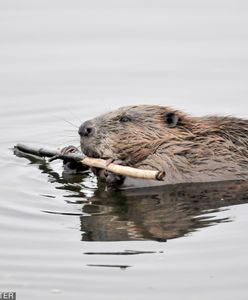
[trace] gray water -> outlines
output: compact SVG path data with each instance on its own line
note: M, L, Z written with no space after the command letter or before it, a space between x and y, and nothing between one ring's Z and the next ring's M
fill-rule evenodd
M141 299L248 299L248 237L247 233L248 197L248 183L233 182L210 184L169 186L161 190L145 190L122 194L107 194L92 175L73 178L63 177L61 162L48 163L34 159L15 156L11 148L18 142L55 147L79 144L76 128L82 121L123 105L144 103L170 105L195 115L214 114L229 114L248 118L248 1L210 0L137 1L21 0L0 0L0 134L1 138L0 211L0 291L16 291L18 299Z

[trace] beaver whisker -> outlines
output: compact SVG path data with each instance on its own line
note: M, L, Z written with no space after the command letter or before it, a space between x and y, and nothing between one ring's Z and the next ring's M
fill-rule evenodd
M61 117L57 117L57 119L59 119L65 122L78 129L79 127L79 126Z

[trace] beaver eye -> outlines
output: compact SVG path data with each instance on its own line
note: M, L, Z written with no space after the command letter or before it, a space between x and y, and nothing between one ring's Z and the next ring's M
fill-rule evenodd
M132 120L127 116L123 116L121 117L120 117L119 121L122 122L128 122Z

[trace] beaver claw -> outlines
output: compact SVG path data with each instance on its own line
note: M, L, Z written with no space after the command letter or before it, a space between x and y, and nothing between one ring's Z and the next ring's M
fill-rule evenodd
M67 146L61 149L60 152L62 155L68 154L71 153L76 153L80 152L77 147L70 145L71 146Z
M115 190L122 185L126 177L121 175L115 174L107 170L105 170L104 173L105 178L107 186L108 189ZM120 165L126 165L126 163L120 160L117 160L109 159L108 164L112 163Z
M65 158L63 161L63 164L64 170L66 173L73 174L81 173L86 171L90 168L87 166L83 165L83 164L72 159ZM75 146L71 146L71 145L61 149L60 153L63 155L71 153L81 153Z

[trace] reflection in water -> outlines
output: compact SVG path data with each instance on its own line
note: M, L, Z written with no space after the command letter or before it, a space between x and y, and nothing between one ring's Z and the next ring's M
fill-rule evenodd
M125 250L127 251L119 252L84 252L84 254L89 255L129 255L146 254L153 254L157 252L153 251L141 251L129 250Z
M224 222L232 221L230 219L218 217L217 212L218 212L229 206L248 202L248 182L243 181L235 182L225 182L190 184L180 184L176 185L152 188L139 189L122 192L105 192L103 184L99 183L98 188L94 189L93 196L86 196L85 191L85 187L80 183L86 176L76 176L66 178L53 171L44 161L38 161L34 158L29 156L30 163L36 163L42 172L49 174L49 182L56 182L60 184L59 188L73 193L70 197L67 196L67 203L82 203L82 214L74 214L80 217L82 236L82 240L87 241L116 241L139 240L154 240L162 242L168 239L176 238L184 236L198 229ZM48 213L73 215L72 213L60 212L50 212ZM69 198L77 200L76 202L69 201Z
M248 202L248 182L215 182L217 183L183 184L156 188L152 188L114 193L110 194L97 190L94 197L90 198L91 204L86 204L83 208L83 212L87 212L88 216L81 216L81 228L83 232L82 240L101 241L142 240L147 239L159 241L180 237L201 228L223 222L227 222L232 220L225 218L216 218L213 213L217 213L224 207ZM91 208L95 206L99 207L97 213L91 212Z
M87 264L87 266L94 267L100 267L115 268L126 269L132 267L129 265L112 265L96 264Z

